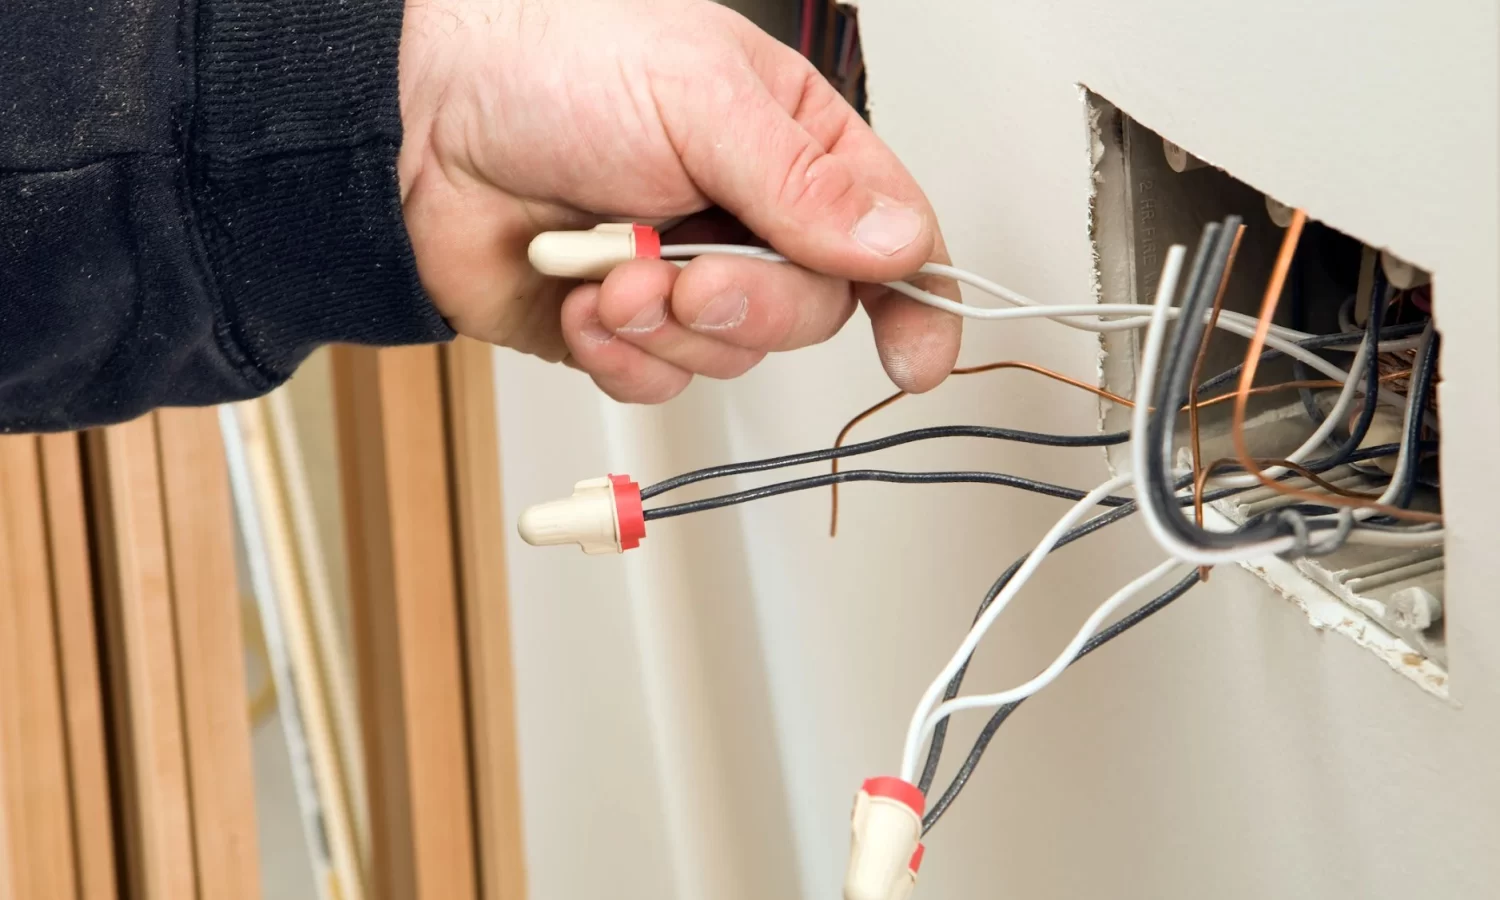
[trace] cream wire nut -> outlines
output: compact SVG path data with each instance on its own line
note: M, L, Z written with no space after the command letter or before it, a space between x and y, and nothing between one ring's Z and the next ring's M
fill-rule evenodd
M518 530L523 540L534 546L578 544L586 554L620 553L638 546L645 533L645 522L639 486L626 475L611 475L601 478L577 482L571 497L535 505L525 510L518 520Z
M924 852L920 839L925 798L917 787L899 778L879 777L866 780L856 797L851 820L851 851L843 892L845 900L907 900L913 891Z
M645 225L624 223L605 223L586 231L564 231L544 232L533 239L528 249L528 258L536 271L549 276L601 282L615 266L634 259L659 259L661 255L661 241L657 230Z

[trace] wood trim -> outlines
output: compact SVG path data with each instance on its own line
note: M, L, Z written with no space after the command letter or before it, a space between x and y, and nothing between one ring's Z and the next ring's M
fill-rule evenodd
M96 617L79 435L70 433L39 436L54 611L57 622L72 799L72 827L78 873L78 896L83 900L114 900L118 895L113 818L108 769L107 742L100 673L99 638Z
M62 678L47 550L39 446L34 435L0 436L0 837L3 841L0 896L22 898L72 898L78 896L72 822L72 808L63 707Z
M469 900L478 896L465 701L448 460L443 411L442 367L437 346L384 349L336 347L333 368L339 419L353 630L360 689L370 798L373 896L382 900Z
M231 504L222 438L215 409L163 409L154 415L160 458L160 473L182 692L182 707L199 889L203 897L227 900L261 900L253 766Z
M320 648L305 586L304 572L300 571L293 529L275 459L264 399L239 404L235 409L259 513L259 522L274 583L274 591L284 645L290 661L293 699L301 716L306 747L318 796L322 826L332 866L332 880L337 888L328 895L343 900L362 900L366 896L347 770L342 766L331 709L325 657Z
M443 349L446 395L445 412L453 474L454 522L469 696L470 750L472 760L480 882L484 900L525 900L527 889L518 764L508 591L505 560L506 530L503 510L492 346L461 337Z
M340 611L330 583L328 558L321 540L307 468L291 400L284 388L256 402L264 406L264 423L270 435L279 490L275 506L295 548L295 562L300 576L300 605L315 646L323 698L334 739L342 786L342 803L346 805L357 873L362 875L369 859L369 821L364 799L364 756L351 648L340 622Z
M87 434L88 460L99 568L115 749L114 775L120 799L126 895L149 900L188 900L198 895L178 651L171 593L156 431L152 417L148 416Z

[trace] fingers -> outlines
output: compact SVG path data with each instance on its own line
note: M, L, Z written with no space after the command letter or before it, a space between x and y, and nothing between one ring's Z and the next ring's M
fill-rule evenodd
M687 269L691 273L675 295L676 317L688 323L725 284L751 283L754 295L764 299L740 325L715 335L724 341L762 351L792 349L826 340L842 325L851 309L848 283L840 279L817 276L792 266L707 256L694 261ZM961 318L923 305L879 284L862 284L854 291L870 315L880 359L893 382L905 392L919 393L937 386L950 372L958 356L962 330ZM690 218L663 238L664 243L752 243L743 226L714 211ZM928 291L959 301L958 286L948 279L922 276L906 279ZM611 290L606 286L603 319L612 327L629 319L610 312ZM940 232L932 256L937 262L949 261ZM704 375L689 362L673 360Z
M675 265L658 261L640 261L616 269L602 284L598 302L598 316L602 325L618 337L659 359L690 372L720 379L738 377L759 362L765 353L720 341L684 326L672 314L672 299L679 272Z
M956 364L961 346L963 320L956 315L924 305L883 285L866 283L855 291L870 318L876 346L884 369L895 385L906 393L920 393L933 389L943 382ZM917 287L954 301L961 301L959 286L950 279L931 276L916 276L905 280ZM950 261L942 235L938 234L933 261L945 263Z
M848 282L778 263L727 257L702 257L681 269L668 262L641 260L616 268L602 284L577 287L563 304L562 328L574 366L588 372L609 395L626 402L660 402L682 391L694 373L716 378L733 378L751 369L767 352L795 349L820 342L835 334L852 313L855 301Z
M741 35L752 65L718 73L729 77L678 86L681 93L661 102L661 108L687 171L704 192L791 259L814 269L858 281L890 281L910 274L930 258L937 240L936 223L925 197L901 164L825 79L794 51L753 29Z
M905 167L823 77L795 52L748 26L738 33L750 61L731 91L687 91L681 99L687 110L678 120L686 134L677 135L685 167L709 198L734 214L788 258L806 267L872 286L859 290L869 312L883 366L899 388L912 392L925 391L941 383L958 357L962 321L877 286L882 282L908 278L929 260L948 262L945 245L928 201ZM956 286L942 279L926 279L919 285L954 300L960 298ZM750 152L724 153L722 147L748 148ZM670 104L662 104L663 114L671 118Z
M660 403L672 398L682 391L692 379L690 373L637 347L604 328L598 317L600 286L591 284L576 287L562 303L561 328L570 353L570 363L588 373L601 390L618 401L633 403Z
M735 377L752 367L765 353L796 349L822 342L836 333L853 312L854 299L848 282L784 264L732 257L707 256L693 260L684 268L660 261L635 261L615 269L603 283L597 303L601 325L628 342L683 369L716 378Z
M602 285L576 288L565 303L562 327L577 366L592 374L611 396L631 402L659 402L676 395L694 373L714 378L734 378L752 368L767 352L792 350L822 342L836 333L854 311L854 292L848 282L789 265L742 258L704 256L681 268L663 261L638 260L616 268ZM858 286L859 297L869 312L882 363L895 385L916 394L937 386L952 369L958 353L961 319L912 302L879 284ZM922 278L915 283L940 295L957 298L956 286L945 279Z
M922 305L884 286L860 285L857 292L870 318L876 345L883 367L894 384L906 393L921 393L937 387L951 372L957 361L961 343L962 319L957 316ZM959 299L957 286L949 280L924 276L910 280L918 287L954 300Z
M814 273L799 267L744 258L705 256L694 260L680 272L672 296L673 316L691 330L726 344L760 352L793 350L825 341L838 331L854 311L854 298L848 281Z

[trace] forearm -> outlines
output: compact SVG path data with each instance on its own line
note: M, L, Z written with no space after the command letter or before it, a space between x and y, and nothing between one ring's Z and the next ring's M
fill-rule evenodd
M401 139L395 70L402 14L399 0L227 2L124 4L68 0L40 7L13 4L0 11L0 32L11 36L12 48L0 57L0 109L11 110L0 124L0 430L51 430L124 420L159 405L198 405L253 396L276 386L315 346L334 341L393 344L443 340L452 333L422 292L402 219L395 167Z

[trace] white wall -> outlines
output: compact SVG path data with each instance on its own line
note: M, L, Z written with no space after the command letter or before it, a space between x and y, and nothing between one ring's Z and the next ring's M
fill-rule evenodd
M987 584L1061 513L1063 503L990 488L858 486L847 491L841 537L826 539L826 495L805 494L652 526L643 548L619 560L510 547L527 831L534 897L744 898L837 896L846 849L848 804L861 778L894 770L909 709L960 636ZM865 0L861 11L875 123L931 193L958 261L1042 300L1071 300L1089 295L1088 170L1079 82L1239 177L1437 272L1445 373L1444 418L1444 478L1483 484L1500 408L1497 146L1497 13L1490 2L1079 0ZM1433 698L1342 637L1315 632L1297 609L1239 571L1223 570L1169 612L1080 666L1009 722L962 801L932 836L919 896L1185 898L1477 898L1495 895L1500 837L1500 620L1488 494L1464 491L1450 507L1448 626L1454 706ZM772 359L739 383L701 384L662 410L625 409L598 397L577 374L501 353L498 371L507 498L512 512L610 468L651 481L691 467L827 444L845 417L888 391L860 321L824 348ZM1035 580L983 650L970 684L998 686L1031 674L1105 593L1155 562L1147 537L1129 523L1062 552ZM1096 427L1093 401L1022 373L1004 372L961 381L897 407L863 433L963 420L1080 433ZM890 468L984 467L1090 487L1106 474L1099 454L969 443L902 448L880 458ZM1089 378L1098 362L1089 336L1039 322L968 328L965 362L1020 357Z

